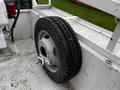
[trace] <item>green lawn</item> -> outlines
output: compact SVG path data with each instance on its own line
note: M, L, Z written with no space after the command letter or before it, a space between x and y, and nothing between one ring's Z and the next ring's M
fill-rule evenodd
M65 11L74 15L79 16L79 17L88 21L102 27L107 29L111 31L114 31L114 29L116 25L114 19L114 17L107 14L103 12L96 10L94 10L85 6L81 5L78 5L73 3L69 0L52 0L52 5L55 7ZM41 3L47 3L47 0L38 0L40 4Z

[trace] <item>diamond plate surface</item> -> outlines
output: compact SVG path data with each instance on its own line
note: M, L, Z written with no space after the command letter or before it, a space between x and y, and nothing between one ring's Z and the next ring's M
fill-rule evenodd
M108 37L103 34L101 33L103 32L99 32L94 30L79 23L72 20L68 20L68 21L76 33L82 36L88 40L101 47L105 49L107 46L110 39L109 37Z

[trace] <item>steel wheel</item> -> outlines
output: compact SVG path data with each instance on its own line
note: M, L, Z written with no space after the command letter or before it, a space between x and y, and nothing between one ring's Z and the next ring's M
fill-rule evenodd
M54 17L48 17L40 18L37 22L35 26L35 34L34 32L35 39L35 43L38 56L40 61L42 62L43 68L49 77L54 81L58 83L63 83L69 80L73 77L79 72L81 65L82 61L82 57L80 45L73 30L69 24L64 20L62 18L53 16Z
M43 30L44 31L41 31L38 37L39 42L38 40L39 44L38 42L39 50L39 56L41 57L42 61L42 65L46 65L48 69L52 72L56 72L57 71L58 63L58 55L56 47L54 42L51 37L47 32Z

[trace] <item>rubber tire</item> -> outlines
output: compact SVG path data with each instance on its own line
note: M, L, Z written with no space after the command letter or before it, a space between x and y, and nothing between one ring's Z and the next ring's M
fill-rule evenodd
M35 43L38 56L39 55L38 44L38 37L40 33L41 30L45 30L46 32L50 34L56 46L59 56L59 64L60 62L57 72L54 73L49 71L46 66L43 66L44 69L47 74L51 79L57 83L63 83L69 80L75 76L79 71L81 67L82 61L82 56L80 44L79 45L78 40L75 34L75 33L69 24L63 19L59 17L53 16L49 17L40 18L37 22L36 22L34 34L35 39Z

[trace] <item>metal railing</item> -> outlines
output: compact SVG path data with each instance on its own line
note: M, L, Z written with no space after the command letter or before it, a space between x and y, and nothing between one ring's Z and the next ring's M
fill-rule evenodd
M111 38L107 47L107 50L111 51L113 53L114 50L116 45L117 45L118 42L120 37L120 18L116 17L116 21L117 25L114 32L113 33L112 37ZM118 0L111 0L118 5L120 5L120 1Z

